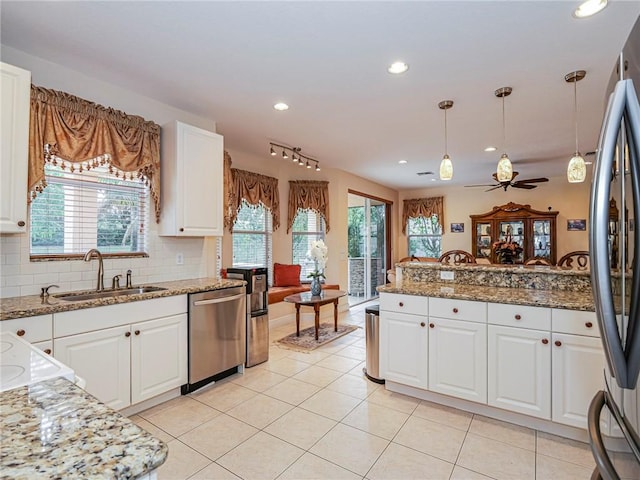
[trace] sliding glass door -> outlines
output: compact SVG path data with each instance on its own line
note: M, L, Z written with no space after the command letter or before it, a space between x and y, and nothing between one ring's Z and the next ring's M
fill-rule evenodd
M391 203L381 199L350 191L348 201L348 245L349 279L348 292L350 305L366 301L378 296L376 287L386 283L386 273L390 260L390 250L389 219Z

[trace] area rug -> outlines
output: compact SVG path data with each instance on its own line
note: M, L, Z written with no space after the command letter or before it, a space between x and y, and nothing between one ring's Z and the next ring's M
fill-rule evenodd
M291 348L295 350L306 351L310 351L322 346L355 330L360 327L354 325L344 324L338 324L338 331L335 333L333 323L321 323L319 329L318 340L315 340L315 327L306 328L300 331L300 336L298 337L295 332L275 342L277 344L286 348Z

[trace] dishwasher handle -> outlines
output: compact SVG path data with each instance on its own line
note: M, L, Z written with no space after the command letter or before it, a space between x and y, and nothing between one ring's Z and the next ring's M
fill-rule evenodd
M194 306L198 306L228 302L244 298L246 294L238 294L232 296L224 297L213 299L194 301Z

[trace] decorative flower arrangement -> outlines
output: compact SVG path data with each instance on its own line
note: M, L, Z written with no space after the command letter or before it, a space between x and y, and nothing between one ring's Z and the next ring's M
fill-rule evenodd
M310 251L308 253L308 257L314 261L315 267L314 271L308 274L307 277L316 279L321 278L326 278L324 274L324 270L328 259L328 249L323 240L318 240L312 242Z
M523 250L523 249L518 243L513 241L511 235L507 235L505 240L499 240L493 243L492 247L495 252L497 257L501 263L513 263L513 258L518 256Z

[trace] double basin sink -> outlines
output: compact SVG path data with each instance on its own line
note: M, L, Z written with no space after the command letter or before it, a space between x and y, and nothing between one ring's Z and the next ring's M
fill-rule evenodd
M166 288L153 286L141 286L141 287L117 289L87 292L72 292L52 295L52 297L62 300L69 301L77 301L107 298L126 296L161 291L166 290Z

